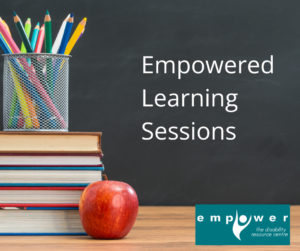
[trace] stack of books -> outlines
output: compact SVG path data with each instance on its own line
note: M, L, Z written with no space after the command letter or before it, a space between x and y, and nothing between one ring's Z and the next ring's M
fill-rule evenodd
M85 187L91 183L102 179L102 172L104 168L101 160L102 156L101 145L101 133L41 132L36 133L26 132L0 132L0 235L70 235L85 234L81 224L78 208L80 197Z

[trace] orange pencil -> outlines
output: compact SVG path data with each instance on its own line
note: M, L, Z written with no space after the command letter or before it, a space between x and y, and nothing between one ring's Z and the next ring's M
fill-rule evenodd
M42 48L45 36L44 23L40 29L37 40L35 49L34 53L41 53Z

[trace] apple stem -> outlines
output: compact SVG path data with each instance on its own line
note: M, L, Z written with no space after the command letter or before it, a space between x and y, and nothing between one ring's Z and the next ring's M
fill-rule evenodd
M108 179L106 174L102 174L102 176L105 180L109 180Z

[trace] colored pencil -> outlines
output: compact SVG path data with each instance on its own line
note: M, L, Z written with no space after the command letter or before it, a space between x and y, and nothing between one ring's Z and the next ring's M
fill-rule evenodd
M20 109L18 118L17 127L17 128L26 128L26 124L25 127L24 126L24 117L22 111L22 109Z
M66 47L67 46L71 31L73 24L73 19L74 15L72 12L71 14L67 21L65 29L63 36L58 52L58 54L64 54Z
M49 11L47 10L44 21L45 27L45 52L48 53L52 53L52 28L51 19L49 13ZM47 58L46 60L46 64L47 82L50 89L52 96L53 94L53 77L52 60L51 58Z
M18 31L24 43L26 49L28 53L33 53L33 51L31 45L27 36L26 36L24 28L21 22L19 17L17 16L15 12L13 12L14 16L14 21L16 25ZM42 72L42 68L41 68L40 64L36 58L32 58L33 64L36 72L37 77L42 84L48 95L52 96L51 90L50 90L48 85ZM30 71L31 73L31 68Z
M39 22L38 22L33 31L31 41L31 45L33 50L35 50L36 45L39 32L40 29Z
M9 48L11 54L12 52L13 54L13 52L8 43L2 35L1 33L0 33L6 44Z
M37 53L41 53L42 48L44 40L45 35L44 24L43 24L39 31L39 32L36 44L35 51L33 52Z
M15 89L14 87L14 89L10 110L10 116L8 124L9 129L10 128L15 128L17 124L20 107L19 104L17 93ZM11 53L11 51L2 34L0 34L0 46L6 55Z
M9 33L11 37L11 33L9 27L5 21L3 19L2 22Z
M82 32L78 38L77 41L80 39L83 34L85 30L85 27Z
M32 121L34 128L38 129L40 125L37 117L36 111L30 96L24 84L21 81L21 84L24 94L28 108L30 115L30 117Z
M29 95L26 90L25 86L22 86L22 84L19 80L14 68L10 65L12 64L10 62L9 65L12 77L15 84L11 107L10 115L18 113L19 110L22 110L22 114L26 115L25 120L26 128L31 128L32 126L32 121L35 128L39 128L39 123L37 118L36 113ZM2 35L1 34L0 43L0 44L6 54L12 53L11 52L4 39ZM19 102L19 108L16 104L15 98L17 95ZM9 119L9 125L12 125L13 121ZM29 118L27 118L28 116L28 111L29 113Z
M70 16L70 13L63 22L58 33L52 48L52 53L56 54L57 53L61 43L62 39L65 29L67 21Z
M13 68L10 62L9 64L10 70L15 86L15 87L18 97L22 112L25 122L27 130L29 128L30 128L34 127L33 126L29 111L24 93L22 88L15 70L14 67Z
M44 21L45 29L45 52L48 53L52 53L52 28L50 14L49 16L49 11L47 10Z
M13 53L20 53L20 51L18 47L14 41L5 27L2 22L2 20L0 17L0 31L10 47L12 49Z
M28 53L33 53L33 51L29 40L27 36L24 28L20 20L20 19L14 11L13 10L14 20L15 24L20 35L26 49Z
M15 110L17 109L18 101L17 93L16 93L15 89L14 89L10 110L10 115L8 123L8 128L13 128L12 126L14 122L15 116Z
M13 112L13 117L11 121L11 123L9 123L9 127L12 129L15 129L17 126L18 121L19 117L19 113L21 110L20 104L18 98L16 91L14 92L16 96L16 104L15 108Z
M14 88L11 105L10 110L10 116L9 120L8 125L9 128L13 128L17 125L19 113L21 108L18 102L18 96L15 88ZM0 46L6 55L12 53L11 49L8 44L6 40L4 38L0 32Z
M29 17L25 23L25 27L24 31L25 29L25 33L27 36L28 40L29 40L31 29L31 20ZM21 53L26 53L27 51L25 47L24 42L22 42L21 47Z
M82 33L84 29L86 24L87 18L84 18L78 25L72 36L67 45L65 50L64 54L69 55L75 44Z

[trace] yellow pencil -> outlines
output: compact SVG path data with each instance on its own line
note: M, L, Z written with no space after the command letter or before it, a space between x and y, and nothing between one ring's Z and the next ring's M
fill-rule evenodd
M30 115L24 94L23 90L18 78L17 74L15 70L12 66L10 62L9 64L10 70L11 70L11 74L15 84L15 87L18 97L21 108L25 121L25 125L27 129L33 127L32 121L31 120Z
M7 31L9 32L10 36L12 36L10 30L8 26L4 20L2 20L2 22Z
M76 43L79 37L84 29L86 24L87 18L84 18L78 25L72 36L67 45L65 50L64 54L69 55L71 51Z

